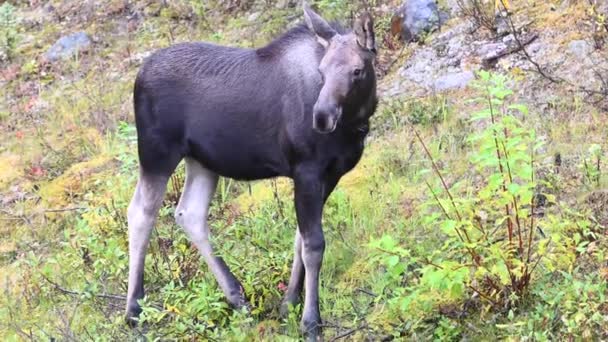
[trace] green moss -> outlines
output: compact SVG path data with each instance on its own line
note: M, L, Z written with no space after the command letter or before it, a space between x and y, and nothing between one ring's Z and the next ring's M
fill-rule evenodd
M261 181L252 183L250 187L251 191L246 191L238 196L234 201L238 209L242 212L247 212L251 210L256 210L261 206L265 205L275 200L275 188L271 179L267 181ZM276 180L276 193L281 198L291 197L293 186L291 180L284 178L280 178Z
M4 189L16 180L23 176L23 172L21 164L21 157L18 155L6 152L0 155L0 165L5 165L5 167L0 168L0 189Z
M52 208L62 208L69 204L75 197L82 196L87 188L97 179L93 176L107 169L112 158L101 155L91 160L74 164L67 169L62 175L45 184L40 187L39 194L46 205Z

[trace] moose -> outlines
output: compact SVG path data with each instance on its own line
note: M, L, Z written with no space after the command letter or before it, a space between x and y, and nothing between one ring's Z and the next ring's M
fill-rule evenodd
M319 277L325 246L322 218L324 204L342 176L355 167L362 155L370 117L374 114L377 104L374 64L376 49L372 16L366 11L354 21L352 30L328 23L304 1L303 7L305 23L294 27L264 47L253 49L220 46L206 43L181 43L156 51L142 64L134 84L134 107L138 146L139 176L132 200L128 208L129 270L126 317L129 324L136 324L141 310L138 300L144 297L144 260L152 229L161 206L169 178L183 159L186 172L184 188L175 211L175 218L204 258L231 306L238 308L249 307L242 287L221 257L214 254L209 238L208 210L220 176L241 180L256 180L284 176L293 179L297 225L292 269L281 312L299 301L301 292L305 291L301 328L307 338L315 340L321 335L321 322L318 293Z

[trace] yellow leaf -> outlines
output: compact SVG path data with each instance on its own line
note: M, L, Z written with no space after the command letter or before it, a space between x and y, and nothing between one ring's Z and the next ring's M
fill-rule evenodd
M176 307L168 304L166 305L166 309L168 312L172 312L177 314L181 314L181 311Z
M508 12L510 9L510 5L509 0L495 0L495 9L498 10L506 9Z

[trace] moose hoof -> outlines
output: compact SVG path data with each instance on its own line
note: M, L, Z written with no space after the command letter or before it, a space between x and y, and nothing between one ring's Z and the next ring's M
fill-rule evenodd
M305 337L306 341L312 342L313 341L322 341L321 329L321 325L320 320L308 321L303 320L301 324L301 328L302 332Z
M137 327L138 323L138 319L137 317L127 316L125 318L126 323L130 328L134 328Z
M290 310L290 306L292 306L292 304L288 302L282 302L279 309L279 314L281 318L287 318L289 314Z
M141 307L137 306L135 307L130 307L128 308L125 316L125 320L128 326L132 328L136 327L138 324L138 319L141 312Z
M251 306L249 302L243 296L239 294L240 295L231 296L228 300L228 301L230 305L233 309L240 310L244 309L248 312L251 312Z
M298 299L291 299L285 298L281 303L279 310L280 317L285 318L289 317L290 310L292 310L298 305L299 301Z

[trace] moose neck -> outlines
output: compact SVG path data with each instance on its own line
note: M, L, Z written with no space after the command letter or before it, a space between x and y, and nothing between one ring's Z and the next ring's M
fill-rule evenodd
M376 93L376 81L374 76L368 82L370 83L368 87L365 87L365 91L355 95L350 103L345 104L342 119L342 125L345 129L357 131L361 131L363 127L368 125L370 117L374 114L378 101Z

